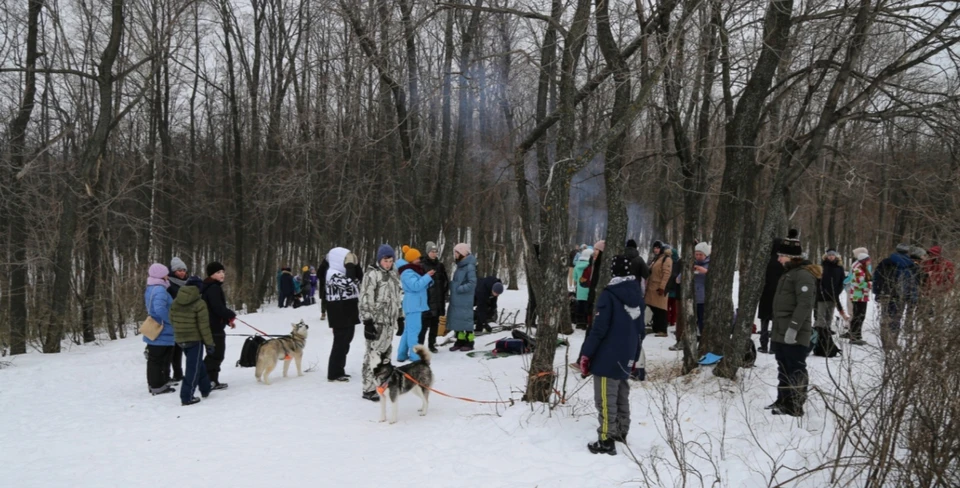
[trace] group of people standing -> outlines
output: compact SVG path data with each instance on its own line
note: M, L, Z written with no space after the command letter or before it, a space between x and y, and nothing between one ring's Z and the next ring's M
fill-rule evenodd
M205 267L206 279L188 275L186 264L180 258L174 257L169 268L157 262L150 266L144 298L148 315L163 327L156 339L142 338L146 344L148 389L151 394L156 395L175 392L176 384L182 382L180 396L182 405L192 405L201 401L194 394L198 388L205 399L211 391L225 389L228 385L218 380L224 358L226 327L234 328L236 314L226 306L226 298L221 285L226 277L224 266L218 262L211 262ZM186 356L186 368L181 364Z
M291 267L283 267L278 271L277 280L278 304L279 308L306 306L314 304L316 294L321 282L316 268L312 266L302 266L301 273L295 276Z

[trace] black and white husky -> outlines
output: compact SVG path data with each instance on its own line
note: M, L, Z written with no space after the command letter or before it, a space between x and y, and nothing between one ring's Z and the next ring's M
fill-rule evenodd
M431 353L424 345L418 345L414 347L414 352L422 359L400 367L395 367L391 364L379 364L374 371L374 376L379 385L377 390L381 398L381 411L380 422L386 421L386 403L388 398L392 405L392 415L389 423L396 423L398 414L398 400L401 395L411 391L422 399L422 406L419 410L421 416L425 416L428 410L430 387L433 381L433 375L430 365Z

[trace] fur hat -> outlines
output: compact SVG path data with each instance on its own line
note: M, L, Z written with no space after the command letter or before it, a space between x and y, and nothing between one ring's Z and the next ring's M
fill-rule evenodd
M777 252L778 255L792 258L799 258L803 257L803 252L800 240L788 237L788 238L782 240L778 247Z
M712 249L708 242L699 242L695 247L695 252L700 252L709 257Z
M860 247L853 250L852 254L856 259L861 260L860 255L863 254L870 256L869 255L868 249L864 247Z
M173 257L171 261L170 271L174 272L180 270L187 271L187 266L181 258L177 257Z
M471 253L471 249L469 244L465 243L459 243L454 246L454 251L462 256L466 256Z
M612 258L611 265L611 272L614 277L624 277L630 275L630 260L626 256L622 255L617 255Z
M429 253L432 251L437 251L438 253L439 249L438 246L433 242L428 241L426 244L425 249L426 252Z
M403 259L409 263L411 263L420 258L422 255L418 249L412 248L409 246L402 246Z
M395 258L395 254L393 248L387 244L383 244L378 247L376 258L376 262L378 263L385 258Z
M219 262L214 261L206 265L206 275L209 277L225 269L223 265Z
M502 294L504 290L503 284L500 282L496 282L492 287L491 291L498 296Z
M861 253L856 256L856 257L858 261L863 261L868 259L871 257L866 253Z

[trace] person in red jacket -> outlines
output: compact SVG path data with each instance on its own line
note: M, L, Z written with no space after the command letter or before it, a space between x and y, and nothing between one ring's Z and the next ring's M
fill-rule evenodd
M926 278L926 292L941 293L949 292L953 287L955 283L955 269L954 264L942 256L942 250L941 246L933 246L928 251L929 258L922 263L922 268Z

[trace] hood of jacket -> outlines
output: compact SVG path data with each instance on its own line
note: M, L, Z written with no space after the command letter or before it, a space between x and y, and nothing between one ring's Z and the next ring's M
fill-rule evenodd
M907 269L913 266L914 264L913 260L906 254L895 252L888 259L895 264L898 268L903 269Z
M174 302L174 304L181 306L188 306L201 299L200 290L194 286L185 286L180 289Z
M474 255L470 254L463 258L458 262L456 264L458 268L464 267L468 265L476 265L476 259Z
M785 264L786 273L796 269L804 269L809 272L818 280L823 276L823 269L821 266L813 264L804 258L803 260L793 260Z
M337 247L330 250L325 258L329 264L329 269L326 276L327 279L331 278L334 273L346 275L345 260L346 256L350 252L347 248Z
M822 259L821 266L824 270L830 268L843 268L839 260L835 261L832 261L826 258L826 254Z
M642 302L642 297L640 285L636 278L631 279L625 279L618 282L608 285L605 289L613 295L617 300L630 307L639 307Z

